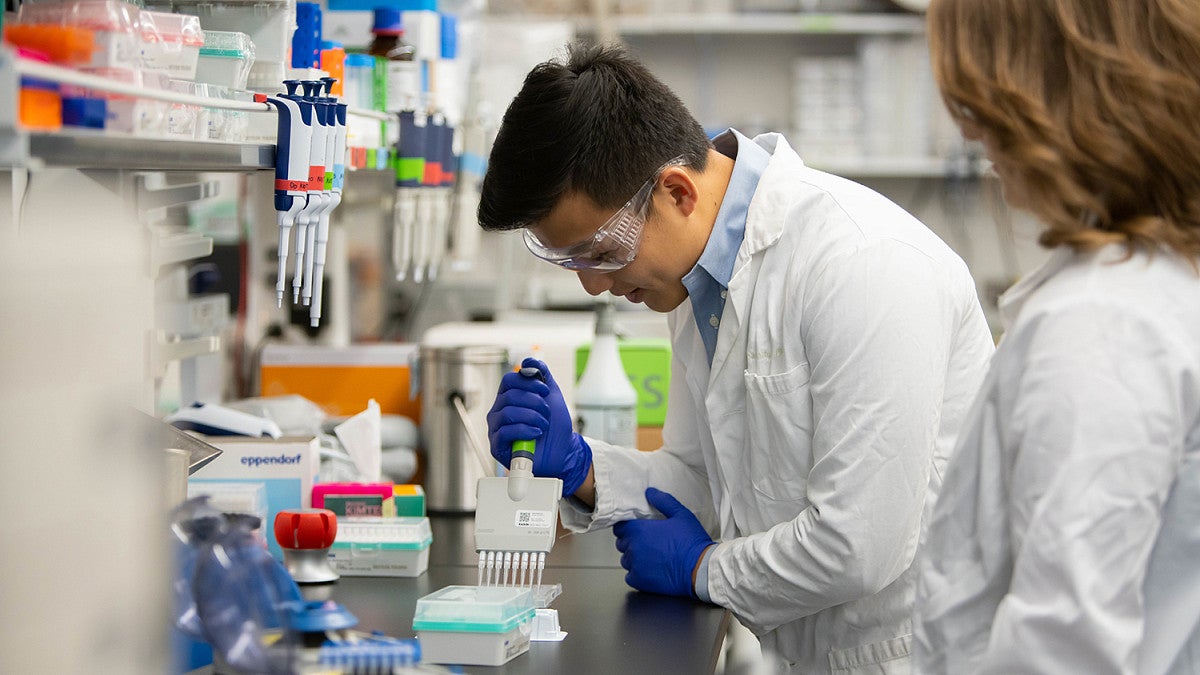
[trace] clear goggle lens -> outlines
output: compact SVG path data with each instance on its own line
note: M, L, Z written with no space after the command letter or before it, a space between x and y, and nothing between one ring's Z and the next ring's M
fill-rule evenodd
M523 229L524 242L531 253L543 260L576 271L614 271L625 267L635 259L644 228L653 188L658 178L668 167L685 164L685 156L679 156L666 163L639 189L637 193L598 229L592 237L567 247L551 247L546 245L527 227Z

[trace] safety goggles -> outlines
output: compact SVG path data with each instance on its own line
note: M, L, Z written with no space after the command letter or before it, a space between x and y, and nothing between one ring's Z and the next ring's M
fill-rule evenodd
M576 271L614 271L623 268L635 259L648 213L651 195L659 177L668 168L686 164L686 158L681 155L662 165L648 181L635 193L633 197L602 225L590 238L566 247L552 247L545 244L527 227L523 228L524 243L532 254L545 261Z

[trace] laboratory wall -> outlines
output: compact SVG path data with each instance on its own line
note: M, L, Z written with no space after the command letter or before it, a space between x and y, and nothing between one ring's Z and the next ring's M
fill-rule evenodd
M1038 224L1004 205L998 182L987 170L979 147L966 143L944 111L933 84L922 35L798 34L659 34L622 36L627 46L676 92L711 134L732 126L749 135L770 131L782 132L809 164L871 186L917 216L961 255L974 274L983 304L997 334L1001 331L994 310L996 296L1047 255L1036 243ZM364 175L347 195L340 219L346 226L353 293L352 339L418 339L430 327L448 321L495 318L517 309L585 309L590 299L570 273L547 265L533 265L516 234L478 232L469 209L455 214L472 238L468 246L452 241L453 261L433 283L397 282L386 255L390 232L390 198L385 183ZM599 39L587 26L540 17L536 20L505 15L480 20L475 82L483 117L494 126L531 65L559 54L568 39ZM811 84L813 68L852 68L848 82ZM821 103L829 87L853 90L841 106ZM821 126L844 129L841 144L830 144ZM880 62L878 51L897 55L897 63ZM838 120L843 115L853 118L852 127Z

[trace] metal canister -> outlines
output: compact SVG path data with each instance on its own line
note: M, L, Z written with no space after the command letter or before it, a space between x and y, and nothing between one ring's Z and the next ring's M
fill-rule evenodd
M427 509L437 512L474 512L476 504L476 483L481 476L492 475L493 462L488 446L486 416L494 401L501 379L509 367L507 350L500 346L422 346L420 354L420 379L422 403L422 433L426 458L425 488Z

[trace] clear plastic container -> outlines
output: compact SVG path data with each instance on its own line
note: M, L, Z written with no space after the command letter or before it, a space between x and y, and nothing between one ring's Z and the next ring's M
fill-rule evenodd
M95 49L90 62L78 65L95 68L117 68L132 69L140 66L140 9L132 4L115 0L84 0L77 2L22 4L18 14L17 22L23 24L41 24L78 27L90 30L94 33Z
M256 57L263 63L283 63L287 61L293 33L296 29L295 3L284 0L176 0L173 5L176 12L198 16L205 31L236 31L248 34L256 47Z
M200 109L194 105L178 103L171 103L168 111L165 128L165 134L172 137L191 138L195 135L196 122ZM197 83L179 79L172 79L169 84L168 89L174 92L191 95L199 95ZM192 496L192 487L203 483L189 483L189 496Z
M428 569L428 550L433 538L428 517L363 518L343 517L338 520L338 534L329 554L337 571L344 576L378 576L417 577Z
M174 78L194 79L200 49L204 44L204 36L198 17L143 10L139 16L141 43L141 64L144 69L164 74Z
M195 78L197 82L217 85L240 90L246 89L248 75L256 57L256 48L249 36L242 32L210 31L205 30L204 35L204 46L200 49Z
M267 511L267 500L266 485L262 483L228 482L199 482L188 484L188 499L207 494L210 506L224 513L237 513L257 516L265 522ZM194 89L183 93L194 93Z
M422 661L431 663L499 666L528 650L532 621L535 615L533 593L529 588L511 587L448 586L417 601L413 625L422 644Z

